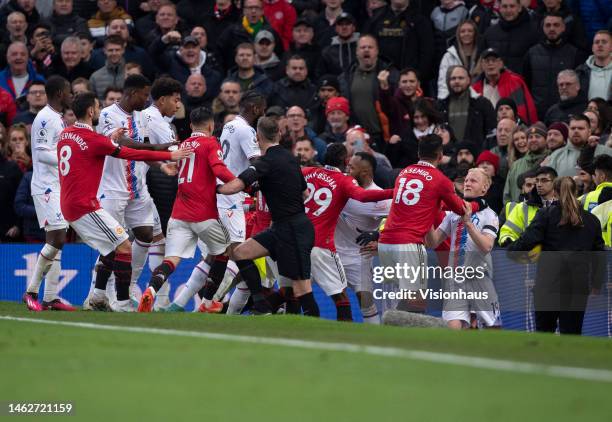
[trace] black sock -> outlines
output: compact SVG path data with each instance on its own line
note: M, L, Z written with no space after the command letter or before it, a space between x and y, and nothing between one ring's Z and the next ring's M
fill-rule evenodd
M264 288L263 291L266 299L272 311L275 312L280 308L285 301L284 298L280 292L273 289Z
M131 280L132 271L131 262L131 253L125 254L115 253L113 272L115 275L116 282L115 282L118 302L119 301L129 300L129 288Z
M105 256L100 256L97 266L95 285L95 288L102 290L105 290L109 278L112 273L114 265L114 257L116 253L112 252Z
M312 292L308 293L298 297L304 316L320 317L318 305L315 300Z
M331 296L335 304L337 311L337 321L352 321L352 316L350 302L348 297L345 292L337 294Z
M283 287L279 289L285 301L286 307L286 314L301 314L301 309L299 302L293 293L293 287Z
M208 278L204 286L200 291L203 293L201 297L208 300L212 300L222 281L227 267L228 258L225 256L216 256L213 261L210 267Z
M260 276L259 271L252 260L239 260L235 262L238 267L243 280L244 280L248 287L255 300L255 295L261 294L262 290L261 280Z
M149 282L149 286L154 288L155 292L159 291L169 276L173 273L175 269L175 265L170 261L164 260L153 272L152 276Z

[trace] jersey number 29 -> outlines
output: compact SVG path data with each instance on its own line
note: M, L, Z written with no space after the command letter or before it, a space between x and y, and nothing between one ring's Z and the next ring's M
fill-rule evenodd
M307 186L308 192L308 196L304 203L307 205L312 199L319 208L313 212L313 216L319 216L328 208L332 201L332 192L329 188L325 187L320 188L315 190L314 184L308 182ZM310 208L306 207L304 212L308 213Z
M195 158L195 154L191 153L188 157L181 160L179 168L179 175L178 184L182 184L184 182L190 183L192 180L194 169ZM187 174L185 179L184 171L187 167Z
M422 181L418 179L412 179L408 181L406 178L400 178L397 193L394 200L395 203L399 203L401 201L408 206L415 205L420 199L420 193L424 186Z

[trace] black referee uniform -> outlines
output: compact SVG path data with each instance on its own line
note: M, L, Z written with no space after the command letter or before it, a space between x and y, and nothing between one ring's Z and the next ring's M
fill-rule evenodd
M277 262L279 274L293 280L303 280L310 279L311 270L310 261L310 256L314 243L314 229L311 222L305 214L303 193L307 186L297 159L285 148L279 145L275 145L268 148L265 154L259 158L246 170L238 176L248 187L257 180L271 214L272 224L270 228L252 237L270 252L270 256Z

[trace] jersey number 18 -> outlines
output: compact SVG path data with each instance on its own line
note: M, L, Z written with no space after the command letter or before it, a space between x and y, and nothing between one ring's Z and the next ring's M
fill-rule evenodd
M399 203L401 201L408 206L415 205L420 199L420 193L424 186L422 181L418 179L412 179L408 181L406 178L400 178L397 193L394 200L395 203Z

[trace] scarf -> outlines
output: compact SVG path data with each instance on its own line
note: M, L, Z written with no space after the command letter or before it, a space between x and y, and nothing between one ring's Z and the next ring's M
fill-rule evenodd
M264 21L262 17L258 22L253 25L251 25L246 17L247 16L243 16L242 23L243 28L252 36L256 36L259 31L262 28Z

